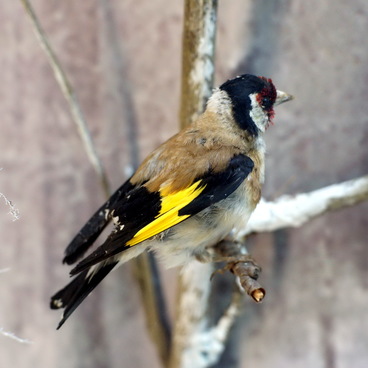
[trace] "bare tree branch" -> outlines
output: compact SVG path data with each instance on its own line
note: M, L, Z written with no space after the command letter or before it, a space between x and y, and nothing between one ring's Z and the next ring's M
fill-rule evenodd
M183 127L194 121L204 110L206 102L210 96L213 85L214 73L214 61L217 14L217 0L185 0L183 40L182 78L181 107L181 126ZM189 367L200 367L199 362L192 359L195 358L201 359L195 341L197 336L207 330L206 322L206 316L210 286L209 280L213 271L213 264L204 265L197 262L193 262L182 269L178 284L178 298L170 362L170 368Z
M293 196L283 196L273 202L268 202L263 199L256 208L246 226L240 231L237 237L239 239L252 232L267 232L276 230L287 227L293 227L300 226L310 220L327 212L349 206L351 206L368 199L368 176L359 178L333 185L307 193L300 194Z
M48 40L47 36L42 27L35 13L31 4L28 0L20 0L30 19L35 33L41 46L45 52L56 79L69 105L73 118L73 120L76 124L86 152L88 157L100 180L101 184L106 196L110 197L110 191L107 176L101 162L96 150L83 113L74 90Z
M210 97L213 86L214 74L215 67L214 66L215 41L217 22L217 0L185 0L183 40L182 53L183 51L182 62L181 97L180 117L182 128L194 121L204 111L208 98Z
M198 312L198 317L201 316L200 323L193 324L190 318L187 319L187 324L182 327L188 327L187 336L190 336L190 340L176 341L176 343L183 346L181 361L176 362L183 367L187 367L204 368L209 367L216 363L224 351L229 332L238 314L243 296L241 292L238 290L233 293L233 297L229 306L223 314L217 324L213 327L209 326L207 318L203 318L207 310L203 306L207 305L205 300L203 300L202 295L189 293L187 292L184 294L188 309L193 309L193 305L197 307L197 300L191 298L199 299L205 303L198 305L203 307ZM204 281L193 278L186 280L199 286L208 285L208 281ZM208 298L209 287L203 297ZM194 261L189 267L188 271L193 269ZM184 313L185 316L190 317L192 314ZM189 276L190 272L186 272L186 275ZM196 271L195 275L200 275ZM189 290L193 290L192 285ZM200 293L200 288L196 290Z
M208 329L206 332L202 331L197 338L197 340L193 349L193 350L197 350L198 357L195 357L197 364L196 368L205 368L217 363L225 348L229 333L239 313L239 311L243 298L243 296L240 290L236 290L234 293L230 304L217 323L214 327Z
M213 270L213 266L210 262L205 264L194 261L182 268L179 280L178 299L172 344L170 364L170 368L185 367L202 367L203 351L207 350L206 344L207 340L206 338L208 330L207 317L208 300L210 295L211 285L209 281Z

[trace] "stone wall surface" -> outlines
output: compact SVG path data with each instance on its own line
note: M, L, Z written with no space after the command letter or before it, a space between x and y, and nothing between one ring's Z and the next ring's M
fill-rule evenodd
M21 219L13 222L4 203L0 206L0 269L8 271L0 274L0 327L32 342L25 345L0 335L0 367L39 368L161 367L156 351L147 335L140 297L129 264L113 273L84 303L60 331L54 331L60 314L48 309L49 296L68 281L68 268L61 264L62 253L67 243L105 198L83 149L68 108L19 1L3 1L0 5L0 107L1 125L0 190L19 208ZM271 199L285 193L305 192L366 174L368 170L368 48L366 40L368 25L368 3L364 0L351 2L340 0L270 0L248 1L220 1L217 44L216 83L245 72L272 77L277 87L295 95L296 100L277 109L276 124L267 131L267 174L264 196ZM182 1L144 0L58 1L34 0L34 7L76 91L114 190L131 172L131 168L155 147L177 131L180 83L183 6ZM297 368L366 368L368 360L368 207L367 203L316 218L301 228L258 235L251 240L252 253L263 267L262 284L267 288L267 297L261 306L245 300L243 314L235 328L234 349L230 347L218 367ZM173 310L175 284L165 278L166 289Z

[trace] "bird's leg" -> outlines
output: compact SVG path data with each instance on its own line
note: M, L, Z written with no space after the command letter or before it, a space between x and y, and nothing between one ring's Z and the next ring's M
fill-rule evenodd
M259 266L250 254L248 254L243 243L234 240L226 239L216 244L212 249L212 262L225 262L226 264L224 267L217 270L216 273L223 273L228 270L232 271L235 265L240 263L248 266L250 272L249 276L255 279L257 279L261 271L261 267Z
M216 244L213 248L212 246L214 252L213 259L214 262L239 263L244 263L249 262L256 263L252 257L247 251L244 244L238 241L231 239L226 239Z
M214 246L209 247L195 254L196 259L202 263L216 262L237 263L246 263L250 262L256 265L256 261L247 252L245 248L244 244L234 240L229 239L225 239Z

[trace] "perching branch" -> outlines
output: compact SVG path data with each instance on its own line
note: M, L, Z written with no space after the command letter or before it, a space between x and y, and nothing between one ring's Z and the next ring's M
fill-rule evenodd
M206 319L203 319L201 323L197 325L197 329L190 329L190 340L185 342L186 349L183 354L180 364L184 367L191 367L200 368L209 367L217 363L224 350L229 333L239 312L239 308L243 299L242 295L237 289L234 293L230 304L221 317L215 327L208 327ZM197 302L188 298L187 303L193 301L195 306L197 306ZM188 304L187 308L193 308L193 304ZM204 283L200 280L191 280L196 281L200 284ZM201 310L200 313L205 313L205 310ZM184 340L180 343L184 344Z
M310 220L327 212L345 207L351 206L363 201L368 200L368 175L363 177L336 184L307 193L300 194L293 196L283 196L273 202L268 202L263 199L256 208L246 226L239 233L236 238L240 239L251 232L267 232L276 230L287 227L295 227L300 226Z
M196 119L204 110L206 102L210 96L213 85L214 73L214 61L217 9L217 0L185 0L185 7L184 16L182 73L181 110L180 108L181 127L188 125ZM178 284L178 298L170 361L170 368L194 367L198 368L208 366L201 364L204 356L196 347L204 345L196 343L196 337L208 330L206 323L206 316L210 286L210 278L213 271L213 264L207 264L203 265L198 262L193 262L182 269Z
M180 113L181 128L183 128L195 120L205 109L206 103L211 94L213 86L215 66L214 68L215 43L217 20L217 0L185 0L182 54L181 102Z

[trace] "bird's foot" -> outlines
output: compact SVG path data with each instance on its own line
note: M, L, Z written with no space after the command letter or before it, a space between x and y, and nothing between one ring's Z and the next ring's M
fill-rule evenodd
M211 280L216 273L224 274L227 270L231 272L236 276L241 288L257 302L261 302L265 295L265 290L257 281L261 271L261 268L250 254L244 254L242 245L238 243L229 241L223 241L216 246L213 261L220 262L225 262L225 266L214 271L211 276Z
M247 254L239 254L241 255L227 256L222 256L215 261L220 262L226 262L225 266L218 269L212 273L211 280L216 273L224 274L227 271L234 273L233 268L238 264L243 264L243 267L246 267L247 271L249 277L254 278L252 279L257 280L261 271L261 267L259 266L251 255Z

